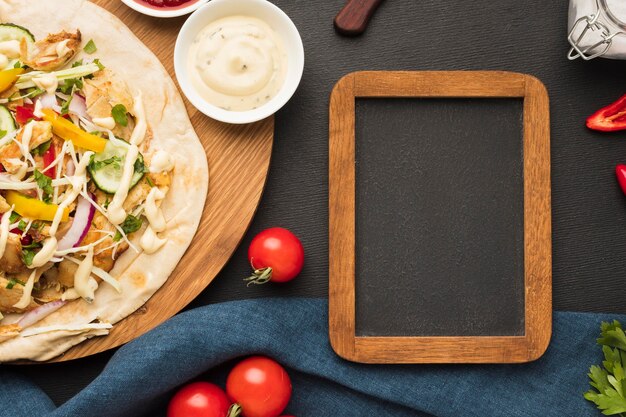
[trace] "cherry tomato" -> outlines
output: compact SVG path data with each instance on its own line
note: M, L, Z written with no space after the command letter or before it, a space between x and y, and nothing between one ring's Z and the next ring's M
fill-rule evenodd
M292 233L288 230L283 228L270 228L258 234L251 242L248 253L248 259L254 271L253 275L246 279L248 285L253 284L263 284L269 281L280 283L288 282L295 278L302 270L304 262L304 249L299 239Z
M168 407L167 417L226 417L231 403L223 390L219 387L213 384L205 382L196 382L185 386L177 392L171 400Z
M246 417L278 417L285 408L290 400L292 389L290 378L282 366L273 360L265 357L256 356L246 359L235 366L227 377L226 391L231 400L241 407L241 416Z

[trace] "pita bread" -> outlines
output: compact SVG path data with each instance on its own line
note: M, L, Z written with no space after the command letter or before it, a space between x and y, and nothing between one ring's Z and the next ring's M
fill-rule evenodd
M148 123L154 135L149 148L168 152L175 163L170 190L161 206L169 227L164 235L169 240L162 249L151 255L128 250L120 256L110 274L118 279L123 291L119 293L103 282L97 291L94 302L88 305L82 298L69 303L31 328L62 325L77 328L95 322L115 324L142 306L165 282L187 249L198 227L208 189L208 170L205 152L190 122L182 100L170 76L155 55L114 15L88 1L82 0L51 1L47 0L0 0L0 20L5 23L12 23L26 27L39 39L62 30L73 31L79 28L83 35L83 44L93 38L98 48L97 57L127 83L133 95L140 91L143 97ZM4 335L0 334L0 362L23 360L45 361L60 355L71 347L89 338L108 334L108 330L101 328L54 331L28 337L18 336L2 341ZM82 51L75 59L84 58ZM135 236L133 242L139 241L140 236Z

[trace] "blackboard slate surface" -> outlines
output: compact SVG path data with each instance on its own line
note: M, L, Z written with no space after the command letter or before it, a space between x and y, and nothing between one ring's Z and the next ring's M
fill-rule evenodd
M356 99L356 336L515 336L524 334L524 274L522 108L522 99Z
M614 164L626 162L626 133L604 135L588 131L584 126L585 117L626 92L626 61L600 60L567 62L567 1L513 0L423 0L388 0L381 5L365 34L357 38L343 38L335 33L332 21L346 0L271 0L290 16L300 31L305 47L306 61L303 82L291 101L277 114L273 159L265 194L250 230L225 270L190 307L236 299L283 296L328 297L328 96L338 79L351 71L400 69L413 70L506 70L534 74L546 84L551 99L553 212L554 309L558 310L626 313L626 199L613 179ZM300 277L288 286L242 287L240 277L248 276L247 247L256 233L275 224L290 228L301 238L306 251L305 267ZM114 352L108 352L70 363L23 367L14 370L34 379L57 404L63 403L96 377ZM154 25L181 25L185 18L153 20ZM164 408L156 406L146 414L164 416Z

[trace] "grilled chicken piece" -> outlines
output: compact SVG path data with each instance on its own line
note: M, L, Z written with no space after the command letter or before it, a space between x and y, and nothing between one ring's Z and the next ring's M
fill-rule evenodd
M123 204L123 207L125 211L129 212L133 210L142 203L143 203L151 190L150 186L145 179L140 181L137 185L130 190L128 195L126 199Z
M52 124L47 121L32 121L28 124L32 124L32 135L30 139L29 146L29 150L32 150L44 143L47 142L53 138L52 129ZM18 134L16 140L21 143L23 138L24 132L23 128Z
M22 260L22 248L19 236L14 234L9 234L4 254L0 260L0 270L11 274L15 274L28 271L28 269Z
M58 283L66 288L70 288L74 287L74 277L76 272L78 268L78 264L68 260L64 260L58 264L56 280Z
M108 272L113 268L115 261L112 256L113 252L112 248L104 250L106 248L115 244L112 237L109 237L94 247L94 266L98 267ZM102 230L116 232L116 228L110 223L106 217L99 212L96 212L93 219L91 228L81 243L81 245L86 245L92 243L101 239L104 235L96 230ZM128 244L123 241L117 246L116 257L117 257L128 249ZM103 192L97 199L99 204L104 204L106 196ZM103 250L103 252L98 253Z
M14 323L15 324L4 325L0 325L0 343L1 343L8 340L13 338L19 335L19 333L21 330L20 326L18 324Z
M84 81L83 92L85 96L87 105L87 112L92 119L99 118L106 118L111 117L113 107L119 104L124 105L128 112L132 113L134 101L125 82L114 75L112 71L105 69L95 74L93 78ZM118 137L128 140L132 134L135 126L135 121L129 118L127 127L118 125L113 129L113 133Z
M21 168L23 164L21 160L22 154L19 145L14 141L13 141L0 149L0 162L4 167L6 171L12 174L17 172ZM29 150L32 150L44 143L52 139L52 126L49 122L43 121L32 121L32 135L29 144ZM18 134L16 140L21 143L24 133L24 128Z
M21 46L21 55L24 62L30 67L37 70L48 71L54 71L66 65L77 53L81 45L82 36L78 29L75 33L70 33L63 31L56 34L50 34L44 39L36 42L34 49L29 51L27 42L22 39Z
M55 287L51 287L39 290L34 290L32 295L37 302L43 304L61 299L63 293L59 285L59 290Z
M11 283L6 277L0 277L0 313L20 313L31 310L40 306L32 300L29 306L25 309L18 309L12 306L20 301L23 293L23 286L18 283L14 284L11 289L5 288Z

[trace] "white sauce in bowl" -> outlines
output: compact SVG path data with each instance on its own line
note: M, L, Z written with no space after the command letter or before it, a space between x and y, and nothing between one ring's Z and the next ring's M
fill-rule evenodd
M231 16L214 21L204 28L198 35L190 47L188 58L188 65L191 82L201 97L209 103L229 111L246 111L256 109L276 96L285 82L287 74L288 60L284 43L277 33L266 23L257 18L244 16Z

